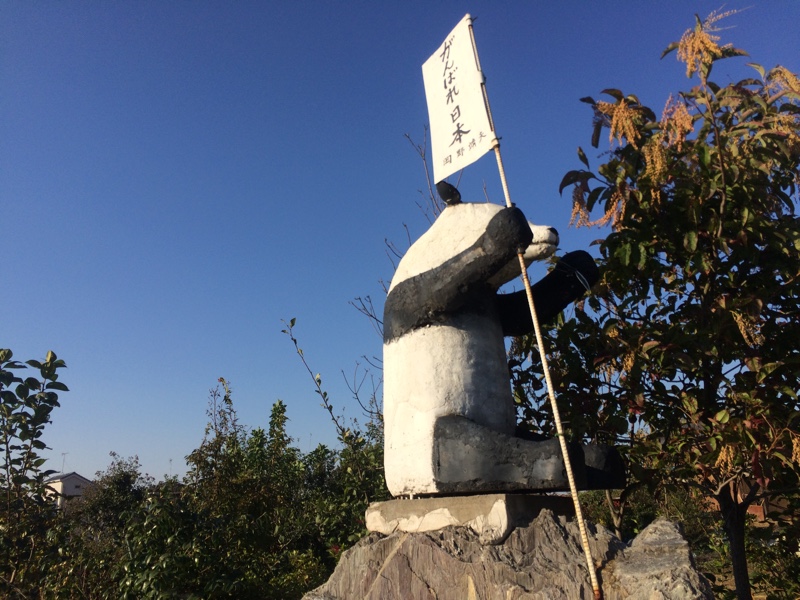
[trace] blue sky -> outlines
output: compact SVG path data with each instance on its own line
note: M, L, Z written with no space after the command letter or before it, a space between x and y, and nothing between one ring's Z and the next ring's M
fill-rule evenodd
M611 87L636 94L659 114L669 93L690 86L673 54L660 61L661 51L701 17L720 7L719 2L399 2L85 2L4 2L0 3L0 221L2 225L0 347L11 347L17 359L42 358L50 348L69 364L61 379L70 387L44 436L52 468L91 475L109 465L109 452L139 457L145 471L157 477L185 472L184 459L202 440L208 393L220 376L230 380L241 422L251 427L266 426L271 405L280 398L288 405L289 432L304 451L319 443L335 444L335 433L283 328L282 319L297 318L296 334L313 370L319 372L337 410L352 418L361 415L342 379L368 358L381 356L381 342L368 320L348 304L354 297L369 296L382 308L382 281L392 277L385 239L402 248L424 231L427 222L418 207L425 181L421 163L404 134L422 143L427 115L420 67L467 11L476 18L475 31L512 197L532 221L561 230L561 252L586 247L604 231L568 229L570 196L559 197L558 184L566 171L580 167L575 150L581 144L595 166L601 152L590 148L591 110L577 99ZM725 9L751 8L722 22L722 39L748 51L752 58L722 62L711 78L722 84L751 75L747 61L800 71L799 1L726 4ZM459 189L467 200L503 199L494 159L489 155L465 171Z

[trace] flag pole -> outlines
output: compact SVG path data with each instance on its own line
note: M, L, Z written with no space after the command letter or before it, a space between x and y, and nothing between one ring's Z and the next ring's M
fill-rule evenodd
M550 374L549 365L544 347L544 342L524 259L524 249L519 249L518 254L522 277L531 315L547 388L569 485L577 520L582 544L595 600L602 600L602 593L598 581L576 485L558 407ZM491 143L497 162L502 186L507 207L512 207L507 181L500 151L500 144L496 134L484 79L481 85L482 92L489 123L492 132L495 136ZM470 21L469 31L476 62L481 73L472 24Z

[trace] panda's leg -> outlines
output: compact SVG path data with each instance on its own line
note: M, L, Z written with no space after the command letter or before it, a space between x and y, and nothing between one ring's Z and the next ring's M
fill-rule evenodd
M493 492L524 490L568 490L569 486L558 439L539 441L524 440L489 429L461 416L446 416L438 418L434 427L434 476L438 493L460 493ZM569 444L569 452L576 484L580 488L586 488L587 478L583 451L579 444Z

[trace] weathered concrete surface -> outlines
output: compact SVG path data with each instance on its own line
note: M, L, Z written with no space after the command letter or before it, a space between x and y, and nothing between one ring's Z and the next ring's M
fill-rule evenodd
M567 600L592 599L593 595L576 524L543 509L530 525L514 529L502 544L486 545L470 527L451 527L431 533L397 533L387 536L372 532L344 554L336 570L327 583L306 595L303 600ZM662 600L667 599L712 598L708 584L695 569L685 543L671 524L656 521L628 547L602 527L589 526L589 541L602 585L604 598L609 600L634 599Z
M415 241L398 264L386 299L384 317L384 456L387 487L394 496L507 491L518 489L536 489L525 480L526 466L519 470L513 463L518 455L510 452L495 462L491 451L503 443L493 439L495 434L512 436L516 425L516 411L510 386L502 320L496 304L496 290L519 274L519 268L504 268L515 261L518 246L526 247L526 262L550 257L559 242L557 232L549 227L528 224L520 212L484 202L447 206L424 235ZM451 415L472 422L488 446L473 445L481 460L471 465L470 481L452 481L457 475L448 468L453 455L438 456L435 448L437 420ZM497 487L500 470L512 477L511 487ZM526 449L536 445L529 442L521 445ZM439 471L447 470L444 480Z
M398 531L411 533L435 531L450 526L462 526L472 529L483 544L495 544L503 542L514 528L528 526L543 509L548 509L559 515L574 516L574 508L571 498L563 496L549 496L538 494L486 494L482 495L402 499L374 503L366 510L366 526L369 531L390 535Z

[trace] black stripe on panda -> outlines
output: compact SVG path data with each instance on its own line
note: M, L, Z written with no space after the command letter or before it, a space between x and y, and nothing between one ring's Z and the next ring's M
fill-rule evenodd
M388 296L384 313L384 342L387 343L419 327L447 322L454 313L467 311L486 314L492 312L499 316L504 336L522 336L534 330L525 290L507 294L497 294L485 282L498 268L480 268L469 258L477 249L473 246L439 267L398 284ZM554 318L571 303L583 296L599 279L599 271L592 257L586 251L574 251L562 257L548 275L531 287L539 321L545 323ZM483 276L471 285L464 282L457 288L448 284L454 280L451 274L461 272L466 263L476 277L481 271Z
M532 233L526 219L519 209L514 207L501 210L490 220L484 233L473 245L436 267L399 283L389 292L384 309L384 342L388 343L410 331L431 324L445 322L450 315L466 307L476 310L490 309L494 293L487 281L513 258L520 247L526 248L532 241Z

